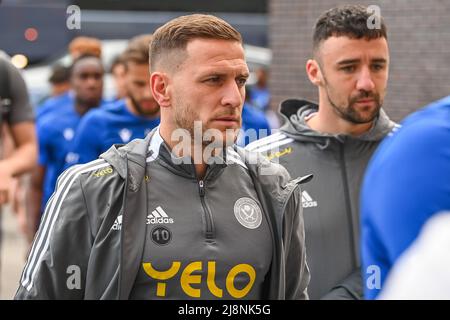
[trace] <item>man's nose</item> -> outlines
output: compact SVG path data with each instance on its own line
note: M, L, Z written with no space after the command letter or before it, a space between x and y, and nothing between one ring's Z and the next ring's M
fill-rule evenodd
M100 78L92 76L90 78L89 76L87 80L86 81L87 85L91 87L95 86L96 87L102 84L102 80L101 76Z
M368 67L362 67L361 71L357 80L356 88L358 91L363 90L369 92L374 90L375 89L375 85L372 78L372 75Z
M230 81L226 86L224 89L224 94L222 100L222 105L231 107L236 108L240 107L242 103L243 98L242 94L241 89L237 84L235 81Z

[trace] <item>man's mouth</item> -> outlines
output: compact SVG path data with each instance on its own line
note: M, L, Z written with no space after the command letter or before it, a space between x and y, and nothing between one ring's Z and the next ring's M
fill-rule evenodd
M360 99L362 100L358 100L355 102L360 103L371 103L375 101L372 99Z
M222 117L215 118L214 121L233 122L239 122L239 117L233 116L220 116Z

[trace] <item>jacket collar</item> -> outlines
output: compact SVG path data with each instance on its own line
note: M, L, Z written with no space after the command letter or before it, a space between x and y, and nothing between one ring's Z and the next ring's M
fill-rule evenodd
M146 163L157 161L169 170L178 175L188 178L196 179L195 167L193 163L193 159L190 157L178 157L172 153L170 149L161 136L159 130L158 126L154 131L154 132L149 145L148 151L148 155L146 159ZM245 167L244 161L240 157L238 153L234 150L235 146L227 148L219 155L208 160L209 162L206 175L210 177L210 172L218 173L220 172L231 163L237 163L240 165Z

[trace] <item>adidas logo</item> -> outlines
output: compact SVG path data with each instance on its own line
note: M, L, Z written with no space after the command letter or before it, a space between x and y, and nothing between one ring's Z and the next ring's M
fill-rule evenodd
M121 230L122 222L122 215L119 215L116 219L111 229L114 230L119 231Z
M313 207L317 207L318 206L317 201L314 201L310 195L305 191L303 191L302 194L302 204L303 208Z
M154 210L153 209L152 213L147 216L147 224L173 224L174 220L167 215L163 209L159 206Z

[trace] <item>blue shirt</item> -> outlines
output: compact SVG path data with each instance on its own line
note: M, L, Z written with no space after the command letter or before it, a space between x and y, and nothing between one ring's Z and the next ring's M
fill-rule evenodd
M270 127L265 114L257 109L246 103L245 103L243 107L242 116L242 129L245 133L245 131L251 129L255 130L255 136L253 136L252 132L248 132L248 134L244 136L241 134L237 142L238 146L244 146L253 141L264 137L270 135Z
M382 142L370 162L366 172L361 193L361 222L362 226L361 237L364 284L365 295L367 299L374 299L378 294L381 286L375 283L383 284L389 271L400 256L416 238L425 222L433 215L442 210L450 210L450 96L432 104L408 117L403 123L400 129ZM381 277L378 281L375 276Z
M103 108L91 111L84 117L80 124L72 146L70 157L67 164L69 166L78 163L85 163L97 159L99 155L107 150L114 144L125 144L134 139L139 138L143 138L154 128L159 125L159 118L150 119L132 114L127 108L124 100L120 100L109 104Z
M75 135L75 131L80 121L81 117L72 104L72 106L60 105L64 108L58 108L42 117L36 124L37 134L39 145L39 154L38 163L46 168L44 180L42 204L41 209L42 211L54 190L58 176L61 174L64 168L66 155Z
M56 111L60 111L60 110L65 108L69 108L73 106L74 100L73 93L69 92L62 93L63 94L46 99L45 101L36 108L36 117L37 121L41 121L42 117L49 113Z
M51 97L46 100L40 105L36 108L36 117L37 121L41 121L42 118L46 117L46 115L56 112L64 112L68 111L64 109L71 109L75 102L74 93L69 91L57 96ZM101 99L99 106L101 108L110 103L112 101L105 99Z
M262 111L266 111L268 109L270 101L270 94L268 89L266 88L260 88L256 86L255 86L251 88L250 93L250 100L252 104L253 105L258 109Z

